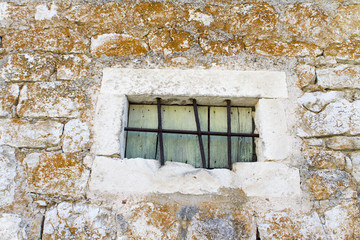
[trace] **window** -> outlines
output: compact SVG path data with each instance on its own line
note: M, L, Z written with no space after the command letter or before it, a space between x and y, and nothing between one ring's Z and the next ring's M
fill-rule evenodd
M231 106L231 101L226 99L226 106L198 106L195 99L191 99L192 105L168 105L162 104L161 98L157 98L157 105L151 105L129 104L128 127L124 128L127 132L127 137L125 157L130 158L137 158L158 159L162 165L167 161L171 161L187 163L196 167L209 168L232 168L232 163L239 162L247 162L256 161L254 146L254 137L258 137L258 134L254 134L253 111L253 107L243 107Z

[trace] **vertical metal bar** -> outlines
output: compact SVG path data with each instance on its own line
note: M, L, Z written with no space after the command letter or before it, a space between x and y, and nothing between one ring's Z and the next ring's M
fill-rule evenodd
M228 165L229 169L232 169L231 152L231 109L230 105L231 101L230 100L226 100L227 106L227 135L228 159Z
M163 141L162 125L161 110L161 98L157 98L157 102L158 118L158 132L160 148L160 164L163 165L165 164L164 156Z
M210 163L210 153L211 149L210 146L210 138L211 138L209 134L208 137L208 168L212 167L211 166ZM208 107L208 130L210 133L210 107Z
M199 143L200 150L202 163L202 167L205 168L206 168L206 162L204 148L202 139L201 128L199 118L197 106L196 101L197 100L193 99L193 104L195 119L197 128L197 132Z

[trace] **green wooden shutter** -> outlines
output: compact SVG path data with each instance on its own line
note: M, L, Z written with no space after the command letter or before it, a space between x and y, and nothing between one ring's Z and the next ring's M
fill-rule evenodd
M202 167L198 137L197 135L177 134L164 133L163 136L165 161L171 161L187 163L197 167ZM160 153L158 142L157 133L135 132L127 132L126 158L136 158L159 159ZM196 125L193 108L192 106L169 106L163 105L161 108L163 129L188 130L196 130ZM199 106L198 109L200 123L202 131L209 131L227 132L227 112L226 107L215 107ZM207 168L227 168L227 136L209 136L203 135L203 139L206 161L208 163L208 139L210 139L210 166ZM130 105L129 112L128 127L152 128L157 129L158 122L157 109L157 105ZM231 107L231 130L235 133L253 133L252 118L252 108ZM237 162L252 161L253 149L253 142L252 138L238 137L232 137L232 163ZM210 123L210 128L207 124Z

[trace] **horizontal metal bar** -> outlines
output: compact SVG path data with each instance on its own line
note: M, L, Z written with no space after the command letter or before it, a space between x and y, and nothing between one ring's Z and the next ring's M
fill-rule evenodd
M162 133L182 134L188 134L197 135L198 133L197 131L185 130L164 129L163 129L162 128ZM148 132L158 132L158 129L146 128L145 128L125 127L125 131L129 131ZM259 137L259 134L249 133L230 133L231 136L236 137ZM228 136L228 133L226 132L219 132L205 131L201 131L201 134L204 135L209 135L224 136Z

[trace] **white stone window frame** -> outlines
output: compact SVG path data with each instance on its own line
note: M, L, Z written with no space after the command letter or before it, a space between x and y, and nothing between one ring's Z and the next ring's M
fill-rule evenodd
M89 186L91 194L101 196L118 193L149 193L147 192L198 194L213 193L224 187L232 188L237 187L242 188L248 196L277 197L300 195L300 183L298 170L280 163L289 157L289 141L285 112L283 107L282 100L288 98L288 94L285 73L278 71L247 71L194 69L190 70L170 69L143 69L105 68L103 72L103 78L97 104L94 128L94 141L92 149L92 153L95 157L91 179ZM127 124L128 107L129 102L142 103L154 102L157 97L173 102L183 103L194 97L200 105L224 105L225 99L231 99L232 105L241 106L255 106L255 130L260 135L256 141L257 162L233 163L233 170L223 169L208 170L204 169L199 170L189 166L175 170L173 163L167 163L161 168L157 160L131 159L124 159L125 141L124 128ZM204 182L209 182L209 175L213 186L200 182L196 183L189 181L191 186L175 187L181 182L188 183L184 180L190 175L197 175L196 179L204 178ZM135 185L137 180L141 178L141 184ZM275 189L274 186L282 186Z

